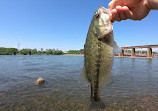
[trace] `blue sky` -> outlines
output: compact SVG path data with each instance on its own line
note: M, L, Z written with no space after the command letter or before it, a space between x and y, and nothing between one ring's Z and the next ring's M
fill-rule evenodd
M103 6L107 8L110 0L0 0L0 47L16 47L17 49L17 44L20 43L20 49L25 48L38 48L36 49L45 48L43 49L51 48L60 49L65 51L71 49L75 50L83 48L90 23L93 15L98 6ZM120 46L124 46L147 45L158 44L158 11L154 10L149 13L149 14L146 18L141 21L135 21L129 20L118 22L113 22L114 28L114 36L115 40Z

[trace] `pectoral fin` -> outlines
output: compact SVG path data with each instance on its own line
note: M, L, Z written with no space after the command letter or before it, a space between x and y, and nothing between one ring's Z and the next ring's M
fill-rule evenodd
M121 53L122 51L122 49L118 46L116 42L114 40L114 46L113 44L114 49L114 53Z

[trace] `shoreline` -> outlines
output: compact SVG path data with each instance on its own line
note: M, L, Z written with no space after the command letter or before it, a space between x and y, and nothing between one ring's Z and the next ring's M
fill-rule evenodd
M62 56L84 56L84 54L65 54Z
M158 58L150 57L132 57L120 56L115 56L113 57L122 58L140 58L153 59L158 59ZM84 54L65 54L62 56L84 56Z
M158 57L139 57L135 56L137 57L133 57L121 56L115 56L113 57L122 58L141 58L154 59L158 59ZM58 55L61 56L84 56L84 54L64 54L62 55ZM0 55L1 56L22 56L20 55ZM25 55L23 56L27 56L29 55ZM30 54L29 56L31 56ZM44 55L44 54L43 53L43 55ZM32 56L33 56L33 55L32 54ZM50 54L50 56L51 56L51 55Z

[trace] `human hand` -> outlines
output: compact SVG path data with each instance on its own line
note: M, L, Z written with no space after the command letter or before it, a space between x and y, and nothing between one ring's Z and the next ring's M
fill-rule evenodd
M148 6L148 0L112 0L109 4L109 8L111 13L112 19L111 21L114 22L115 20L118 21L129 19L136 20L140 20L146 17L148 14L150 10L150 8Z

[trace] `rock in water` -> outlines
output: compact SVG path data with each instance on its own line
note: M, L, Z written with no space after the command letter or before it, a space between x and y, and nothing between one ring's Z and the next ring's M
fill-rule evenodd
M91 23L87 36L84 50L85 54L84 58L85 60L84 65L83 72L81 76L83 78L84 76L89 83L90 83L91 87L91 99L95 101L99 101L100 99L100 95L102 87L105 81L109 79L111 76L111 71L113 62L114 52L114 47L121 51L117 44L114 42L113 31L113 26L111 22L109 14L109 10L103 7L99 7L99 8L95 13L91 22Z
M45 83L45 80L42 78L38 78L34 83L37 85L41 85Z

